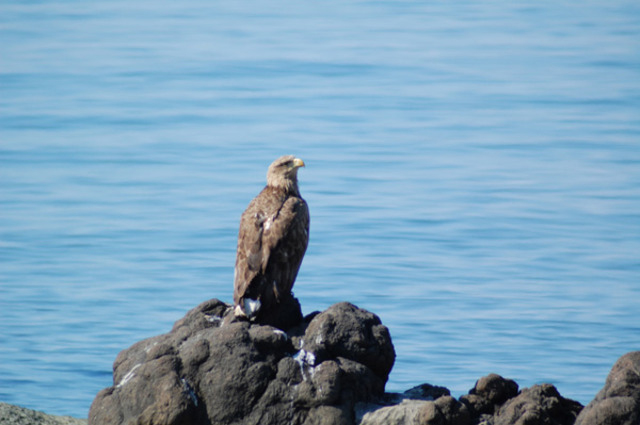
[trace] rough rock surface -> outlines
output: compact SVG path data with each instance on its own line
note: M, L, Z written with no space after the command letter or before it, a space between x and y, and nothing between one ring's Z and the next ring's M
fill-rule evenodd
M467 395L463 395L459 400L467 406L472 416L482 418L489 417L493 415L501 405L509 399L518 395L518 386L516 382L512 380L504 378L496 374L490 374L479 379Z
M277 328L235 320L229 305L214 299L201 304L176 323L171 332L142 341L121 352L114 362L114 385L99 392L90 408L89 423L97 425L128 424L353 424L354 403L370 401L384 394L384 386L396 356L388 330L375 315L347 303L339 303L320 313L312 315L287 333Z
M620 358L613 367L604 387L585 409L579 403L561 396L553 385L543 384L520 390L515 381L493 374L480 378L468 393L455 400L447 388L424 384L400 394L383 392L396 357L388 330L375 315L348 303L338 303L321 313L317 312L291 323L286 330L239 320L232 313L231 306L215 299L201 304L176 323L169 333L144 340L121 352L114 362L113 385L97 394L89 413L89 425L131 424L140 425L291 424L382 425L573 425L640 425L640 352L632 352ZM288 307L299 310L297 302Z
M585 407L576 420L576 425L640 425L640 350L623 355L613 366L605 382L604 386L591 402Z
M573 425L578 414L582 408L581 404L575 401L568 399L562 397L554 386L550 384L543 384L534 386L522 390L519 395L509 400L501 406L494 416L493 424L498 425L523 425L534 424L557 425Z
M417 425L472 425L472 418L466 405L450 396L450 391L443 387L433 386L429 384L423 384L400 394L387 394L375 403L359 403L356 407L356 423L363 425L395 424L400 425L406 424Z
M357 417L359 425L397 424L419 424L420 413L427 401L410 399L404 399L398 404L387 406L383 406L367 412Z
M468 394L462 396L457 400L449 395L447 388L431 386L427 384L414 388L402 394L396 394L394 399L391 394L384 395L388 405L369 404L359 407L357 418L361 425L401 424L416 425L571 425L582 407L579 403L560 396L554 386L549 384L537 385L519 392L515 382L495 374L491 374L480 379Z
M0 402L0 424L5 425L29 425L33 424L44 425L87 425L87 419L79 419L66 416L59 416L49 415L42 412Z

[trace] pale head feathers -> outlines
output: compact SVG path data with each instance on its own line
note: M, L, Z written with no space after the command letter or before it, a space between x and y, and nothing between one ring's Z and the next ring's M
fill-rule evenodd
M272 187L281 188L293 193L297 194L299 193L297 183L297 172L299 168L305 166L304 162L300 159L292 155L285 155L275 160L269 167L267 174L267 185Z

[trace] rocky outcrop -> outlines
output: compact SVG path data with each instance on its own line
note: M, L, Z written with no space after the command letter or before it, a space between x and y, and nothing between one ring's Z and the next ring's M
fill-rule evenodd
M613 366L605 382L604 386L594 399L585 407L576 420L575 425L640 425L640 351L636 351L625 354Z
M388 330L375 315L347 303L338 303L322 313L312 314L286 332L276 328L236 320L228 305L218 300L211 300L200 305L175 324L171 332L139 342L119 354L114 364L114 385L98 393L90 409L89 424L101 425L131 423L142 424L352 424L355 403L370 401L383 396L386 380L396 357Z
M472 389L458 400L450 396L447 388L437 387L439 391L435 392L421 393L415 388L404 393L396 395L399 399L393 400L386 406L367 405L364 413L360 412L358 419L360 425L400 424L405 425L521 425L572 425L582 406L577 402L562 397L551 384L538 385L518 391L518 384L493 373L480 379Z
M61 416L49 415L42 412L0 402L0 424L5 425L87 425L87 419L79 419L67 416Z
M472 425L472 417L466 405L450 396L450 391L443 387L433 386L429 384L424 384L413 388L401 394L387 394L376 403L360 404L356 406L356 422L360 425L402 424L421 425L425 424L438 425Z
M578 414L582 408L581 404L575 401L568 399L562 397L554 386L549 384L543 384L541 385L535 385L530 388L523 389L516 397L510 399L503 404L495 414L492 423L495 425L523 425L534 424L557 425L572 425L575 421Z
M285 330L236 319L229 305L214 299L201 304L176 323L169 333L144 340L121 352L114 362L114 385L99 392L90 408L89 425L134 424L138 425L291 424L379 425L384 424L441 425L523 425L534 424L557 425L640 425L640 352L626 354L614 366L603 389L584 410L579 403L561 396L553 385L544 384L522 389L512 380L493 374L480 378L469 392L456 400L446 388L423 384L402 393L385 393L384 388L395 359L395 353L388 330L377 316L348 303L335 304L325 311L303 317L298 311ZM300 310L297 301L291 307Z
M467 395L463 395L460 399L468 408L472 416L485 419L489 419L506 401L514 397L518 394L518 386L516 382L512 380L504 378L496 374L490 374L479 379Z

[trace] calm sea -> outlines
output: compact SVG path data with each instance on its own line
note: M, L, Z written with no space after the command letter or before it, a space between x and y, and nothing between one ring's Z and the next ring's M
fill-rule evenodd
M457 396L467 392L479 377L495 371L525 387L549 381L565 396L587 404L601 387L610 368L620 355L640 348L640 5L637 1L536 2L350 1L296 2L136 1L1 1L0 8L0 400L54 413L85 417L96 392L111 384L111 365L119 351L142 339L166 332L191 308L211 297L231 301L237 227L243 209L264 184L266 168L278 155L294 153L308 164L300 173L300 186L312 214L310 245L294 290L306 313L346 300L378 314L391 331L398 357L386 389L400 392L423 382L446 386Z

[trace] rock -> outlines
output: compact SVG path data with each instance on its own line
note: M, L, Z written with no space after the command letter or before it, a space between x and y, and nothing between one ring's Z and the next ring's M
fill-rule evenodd
M374 314L358 308L352 304L345 302L333 305L323 313L315 315L305 331L304 342L300 348L315 354L317 361L322 361L327 358L343 357L357 362L366 366L385 382L395 360L395 353L388 330L385 326L381 324L380 319Z
M450 395L450 390L444 387L431 385L432 384L425 383L412 388L404 392L403 395L405 398L427 400L434 400L440 397Z
M472 419L467 406L449 395L449 390L443 387L434 387L428 384L424 384L419 387L433 389L440 394L435 400L428 400L432 397L421 394L413 389L401 394L387 394L383 400L388 405L371 403L367 404L358 404L356 412L356 422L362 425L385 425L389 424L406 425L472 425ZM423 398L407 398L416 395Z
M501 405L510 398L515 397L518 393L518 386L516 382L512 380L504 378L496 374L490 374L479 379L470 391L468 395L463 395L459 400L466 405L473 416L478 417L482 415L493 415L497 407Z
M472 421L470 413L466 405L449 396L443 396L432 402L426 402L420 413L418 424L431 425L471 425Z
M507 401L496 413L493 422L494 425L523 425L534 424L557 425L573 425L579 412L582 408L581 404L575 401L563 398L552 384L543 384L541 385L535 385L530 388L523 389L519 395Z
M421 411L428 402L423 400L404 399L398 404L380 407L369 411L364 414L359 422L360 425L377 425L381 424L396 425L419 425Z
M388 330L375 315L347 303L336 304L324 312L312 315L285 332L272 326L256 324L236 319L230 306L218 300L210 300L189 311L185 317L176 322L171 332L139 342L119 354L114 362L113 385L98 393L89 411L89 423L94 425L137 424L353 424L355 403L375 400L384 394L384 387L396 356Z
M170 332L138 342L118 355L113 364L113 385L97 393L89 413L89 425L214 425L218 424L369 425L539 425L640 425L640 352L632 352L620 358L613 367L603 388L584 410L579 403L562 397L553 385L541 384L519 391L517 382L494 374L481 377L469 393L455 400L447 388L423 384L401 393L388 394L383 391L395 359L395 353L389 332L376 315L348 303L337 303L323 312L315 312L301 319L297 299L291 315L279 319L279 327L249 322L235 317L231 306L214 299L201 304L177 321ZM42 423L35 417L25 421L18 419L8 423ZM0 403L0 422L4 424L6 416Z
M613 366L605 382L604 386L595 397L583 410L578 417L575 423L577 425L640 425L640 350L623 355Z
M0 402L0 424L7 425L87 425L87 420L74 418L67 416L59 416L49 415L42 412Z

